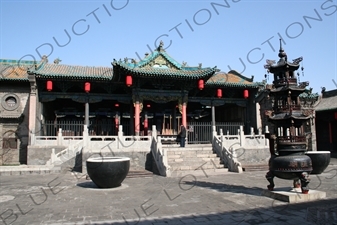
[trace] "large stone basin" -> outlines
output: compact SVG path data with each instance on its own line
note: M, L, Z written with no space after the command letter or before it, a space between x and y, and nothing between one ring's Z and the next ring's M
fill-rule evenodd
M321 174L328 166L330 162L330 151L309 151L305 153L311 158L313 170L312 170L311 174Z
M126 157L97 157L95 158L91 158L87 159L86 164L87 168L87 172L92 181L100 188L110 188L119 187L127 175L129 171L130 165L130 158Z

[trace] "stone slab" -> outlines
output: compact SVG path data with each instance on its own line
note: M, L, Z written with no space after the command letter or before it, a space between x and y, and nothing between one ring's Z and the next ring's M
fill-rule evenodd
M302 194L301 189L302 188L296 188L284 187L282 188L276 188L272 191L267 190L263 190L261 195L282 201L293 203L305 202L317 200L326 198L326 192L315 190L309 190L309 194Z

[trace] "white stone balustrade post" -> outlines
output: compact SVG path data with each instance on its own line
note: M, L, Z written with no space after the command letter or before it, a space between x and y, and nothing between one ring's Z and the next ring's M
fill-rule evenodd
M212 128L213 140L215 138L217 134L216 128L217 127L213 125Z
M243 128L243 126L240 126L240 133L239 131L240 139L240 145L241 147L245 146L245 138Z
M119 127L118 132L118 136L120 136L118 137L123 136L123 125L119 125L118 129Z
M51 165L52 163L52 166L55 161L55 148L52 148L51 159Z
M156 140L157 138L157 133L156 126L154 125L152 125L152 138L153 136Z
M118 127L118 131L117 144L117 149L121 148L120 147L120 144L123 139L123 125L119 125Z
M57 145L61 146L62 144L63 146L62 139L62 128L59 128L57 138Z
M265 138L265 146L268 147L269 147L269 139L267 138ZM269 127L267 126L265 126L265 133L269 133Z
M221 148L221 159L223 160L224 159L223 155L224 143L224 138L222 129L220 129L220 134Z
M157 140L156 156L156 160L158 160L158 156L159 156L158 152L162 153L160 152L162 148L161 139L161 137L159 136Z

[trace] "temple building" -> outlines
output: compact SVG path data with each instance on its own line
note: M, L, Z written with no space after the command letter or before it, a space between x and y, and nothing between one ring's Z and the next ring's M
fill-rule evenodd
M179 63L165 51L161 42L159 47L139 61L127 58L112 61L111 66L103 67L77 66L61 64L59 58L50 63L48 58L44 57L39 61L16 60L0 59L0 66L0 133L1 137L0 154L0 165L15 164L45 164L39 158L50 158L51 147L59 151L66 147L58 139L61 135L64 140L80 140L87 127L90 140L103 140L112 140L114 136L121 135L133 137L146 137L155 134L163 137L169 137L179 134L181 124L188 128L187 144L212 143L212 134L221 130L228 135L236 135L241 126L245 134L260 134L265 131L265 126L270 125L266 120L265 111L270 100L266 94L267 86L266 81L256 82L235 71L223 72L216 67L203 67L201 63L195 67L188 66L186 62ZM317 96L307 91L300 96L302 104L317 101ZM44 144L37 145L37 141ZM309 130L313 125L308 125ZM312 101L308 101L312 95Z

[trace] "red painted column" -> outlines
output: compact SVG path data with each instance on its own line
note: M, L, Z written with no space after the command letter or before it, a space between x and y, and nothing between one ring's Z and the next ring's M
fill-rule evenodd
M182 106L182 125L186 126L185 127L186 129L187 125L187 121L186 108L186 103L183 103Z
M140 105L139 101L136 101L135 106L135 118L134 116L135 122L135 136L139 136L140 132Z
M116 134L118 134L119 128L119 116L117 113L115 116L115 126Z

